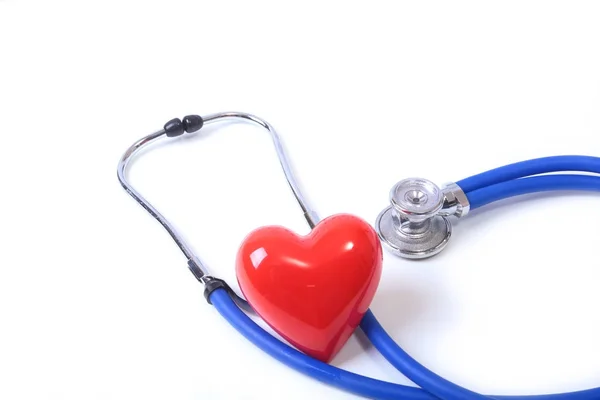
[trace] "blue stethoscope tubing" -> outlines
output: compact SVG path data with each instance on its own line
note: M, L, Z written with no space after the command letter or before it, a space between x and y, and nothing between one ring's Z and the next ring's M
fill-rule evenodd
M396 368L420 388L385 382L350 372L313 359L274 337L249 318L236 304L225 289L217 289L210 295L210 301L224 318L240 333L259 348L286 365L315 379L343 390L372 399L443 400L507 399L516 400L587 400L600 399L600 388L568 393L524 396L491 396L479 394L459 386L439 376L419 363L408 354L388 335L369 309L359 326L377 350ZM600 158L585 156L557 156L530 160L509 165L488 171L457 182L469 199L472 210L496 201L520 195L540 192L569 190L584 191L600 191L600 176L572 174L540 175L557 172L583 172L600 174Z

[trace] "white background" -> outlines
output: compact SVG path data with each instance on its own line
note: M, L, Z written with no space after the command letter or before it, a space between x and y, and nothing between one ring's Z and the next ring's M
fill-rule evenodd
M270 121L279 131L310 200L322 216L350 211L372 222L387 202L388 189L399 179L417 175L443 183L522 159L561 154L600 155L600 4L591 1L419 2L253 2L115 1L0 1L0 208L0 399L291 399L352 397L287 369L239 337L203 299L202 288L186 270L185 261L164 231L121 189L116 178L117 160L130 144L175 117L229 110L250 111ZM412 355L439 374L478 392L499 394L544 393L600 386L599 197L591 193L527 197L491 206L458 223L451 243L444 253L430 261L413 263L385 255L384 275L372 309L392 336ZM238 244L249 231L263 224L281 224L302 233L308 231L283 179L266 134L250 125L236 124L158 145L132 165L130 177L135 186L176 224L215 273L235 285L234 258ZM332 364L387 381L409 384L357 332Z

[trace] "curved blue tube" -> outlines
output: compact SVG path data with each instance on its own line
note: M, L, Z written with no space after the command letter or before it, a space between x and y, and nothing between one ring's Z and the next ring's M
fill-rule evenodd
M507 397L502 396L488 397L475 393L454 384L437 375L420 364L409 355L393 341L369 310L361 322L361 328L380 353L395 367L407 377L425 390L441 399L450 400L493 398L549 400L589 400L600 399L600 388L591 389L577 392L547 395ZM596 176L576 175L544 175L512 180L495 184L475 190L466 193L472 209L476 209L492 202L515 196L539 192L559 190L575 190L600 191L600 177ZM489 174L490 181L500 179ZM548 171L537 171L543 173Z
M437 375L419 363L409 355L388 335L372 313L369 310L359 325L379 352L395 367L411 380L428 392L443 400L493 399L506 400L600 400L600 388L585 390L576 392L555 394L520 396L486 396L475 393L459 386Z
M255 345L279 361L294 369L320 381L344 390L367 398L392 400L396 399L417 400L436 400L436 397L420 389L381 381L355 374L338 368L314 359L302 353L277 339L260 327L243 312L237 306L224 289L217 289L210 295L210 300L218 311L234 328Z
M381 381L346 371L314 359L302 353L272 336L248 317L235 303L224 289L217 289L210 295L210 300L218 311L234 328L255 345L279 361L296 370L319 381L349 392L372 399L390 400L399 399L407 400L466 399L533 400L600 400L600 389L594 389L572 393L528 396L483 396L469 391L447 381L428 370L403 351L383 329L370 310L361 323L361 328L368 336L378 350L397 368L403 371L407 370L407 378L414 379L427 387L428 391L422 389ZM430 389L438 393L428 392Z
M600 173L600 158L588 156L554 156L529 160L512 164L484 172L462 180L457 183L462 189L466 193L503 182L528 176L554 172L561 172L576 171L596 173Z
M600 400L600 388L569 393L526 396L486 396L470 391L444 379L420 364L395 343L375 318L371 311L367 312L360 326L373 344L387 360L422 389L385 382L349 372L318 361L298 351L275 338L252 321L235 303L224 289L217 289L210 295L210 300L222 316L237 330L250 341L267 353L288 366L320 381L355 394L374 399L441 400L473 400L488 399L511 400ZM600 158L576 156L561 156L527 161L492 170L458 182L459 186L465 191L473 209L480 207L495 201L523 194L555 190L585 190L600 191L600 177L579 175L552 175L523 178L527 176L559 171L583 171L600 173Z
M448 400L481 400L488 399L489 397L470 391L442 378L419 363L401 348L394 341L385 331L376 319L372 312L369 310L362 319L360 326L363 331L379 352L397 369L413 382L430 393L441 399Z
M471 209L475 209L496 201L515 196L539 192L563 190L600 191L600 177L596 176L578 175L545 175L518 179L500 183L466 193L470 203Z

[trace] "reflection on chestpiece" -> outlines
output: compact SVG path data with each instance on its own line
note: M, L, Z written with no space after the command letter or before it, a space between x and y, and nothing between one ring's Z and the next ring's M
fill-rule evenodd
M375 227L382 242L389 251L398 256L411 259L422 259L436 255L445 248L452 234L452 226L448 216L464 217L468 214L470 207L467 197L461 188L455 183L446 184L441 189L431 181L420 178L409 178L396 183L390 192L389 198L391 205L384 209L378 216Z

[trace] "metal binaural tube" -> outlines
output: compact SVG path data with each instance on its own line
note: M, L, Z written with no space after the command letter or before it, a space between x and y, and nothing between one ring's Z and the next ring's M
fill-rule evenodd
M191 121L195 123L196 127L194 131L205 125L221 121L239 119L252 122L264 128L269 132L286 179L300 207L307 222L311 229L321 220L316 213L308 204L296 180L280 139L274 128L266 121L254 115L241 112L223 112L209 115L205 117L191 116L184 118L184 123L177 119L169 121L170 126L166 128L171 134L164 129L148 135L137 141L127 149L118 163L117 172L119 182L128 194L160 223L169 234L186 258L189 269L200 282L205 284L210 274L207 267L192 250L183 237L167 219L147 200L133 188L126 175L128 165L133 157L143 148L165 137L177 137L185 132L185 123ZM188 124L188 133L192 132Z
M291 189L295 198L302 210L304 216L310 228L314 228L320 219L316 212L310 207L296 180L289 161L280 138L274 127L264 120L254 115L240 112L223 112L209 115L204 117L204 123L208 124L224 120L239 119L250 121L262 127L268 131L270 135L287 182Z

